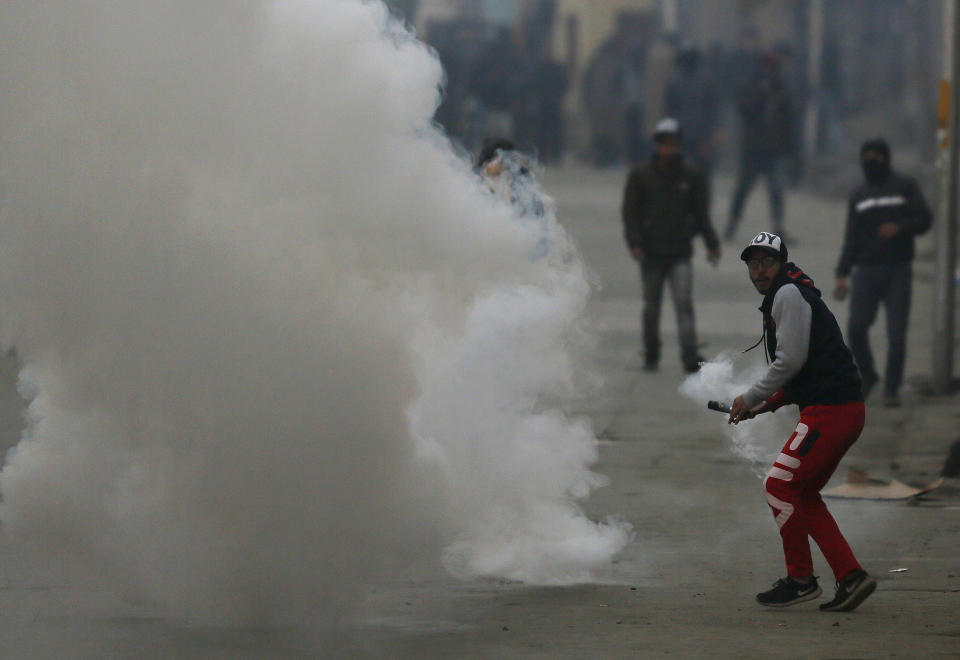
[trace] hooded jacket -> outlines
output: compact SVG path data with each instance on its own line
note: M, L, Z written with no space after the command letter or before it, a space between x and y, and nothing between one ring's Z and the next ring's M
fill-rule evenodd
M886 155L888 170L878 178L868 179L851 194L848 205L844 243L836 270L837 277L847 277L855 265L875 265L908 262L914 258L914 237L928 231L932 222L932 214L916 181L909 177L900 175L889 168L890 156L889 148L883 140L877 139L863 143L861 154L868 150L875 150ZM892 238L882 239L878 234L879 226L892 221L900 226L900 232Z
M792 262L786 262L766 294L760 307L763 318L767 354L771 363L765 375L744 394L744 402L751 408L781 390L788 401L797 404L801 410L811 405L838 405L863 400L859 374L836 320L821 298L821 294L807 275Z

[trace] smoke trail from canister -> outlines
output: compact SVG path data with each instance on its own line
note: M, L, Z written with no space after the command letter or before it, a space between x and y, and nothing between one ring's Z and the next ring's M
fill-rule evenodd
M714 412L710 412L730 444L732 451L750 463L757 477L765 476L768 465L776 455L777 451L789 435L790 419L796 420L785 413L760 415L751 420L735 425L727 425L727 416ZM729 403L737 396L742 394L761 377L766 368L761 364L736 372L734 358L727 354L721 354L702 365L700 370L685 379L679 389L680 393L702 408L708 400L719 400Z
M449 568L463 575L496 575L544 583L586 579L628 540L624 525L588 521L576 503L602 480L588 470L597 448L588 426L543 403L576 387L583 311L589 292L583 265L551 215L547 224L525 222L485 190L430 122L441 77L440 64L376 3L347 0L205 3L139 0L72 3L21 0L0 5L0 340L16 348L25 365L20 384L30 399L28 428L0 474L3 528L11 538L65 555L106 561L128 585L175 614L203 618L270 620L333 616L361 583L425 553L442 553ZM549 254L529 257L548 231Z

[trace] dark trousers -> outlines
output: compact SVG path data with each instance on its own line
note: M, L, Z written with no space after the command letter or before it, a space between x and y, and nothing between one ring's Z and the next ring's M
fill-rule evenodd
M909 261L893 264L871 265L859 265L853 272L848 333L848 341L863 380L877 382L873 356L869 344L869 330L875 319L881 300L885 306L888 348L884 387L885 394L896 394L902 382L906 352L906 340L912 288L912 269Z
M750 192L758 177L762 175L766 177L774 232L780 234L783 229L784 201L782 168L778 155L773 153L742 153L740 159L738 180L732 199L728 225L724 234L729 238L733 236L740 221L744 205Z
M648 256L641 263L641 271L644 300L643 317L643 336L648 364L659 362L661 344L659 336L660 316L662 297L665 282L669 281L677 320L682 360L685 366L695 366L698 361L692 294L693 269L689 258L671 258Z

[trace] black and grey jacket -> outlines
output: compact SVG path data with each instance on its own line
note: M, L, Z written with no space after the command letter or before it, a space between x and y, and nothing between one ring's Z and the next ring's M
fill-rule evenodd
M927 231L931 225L932 214L916 181L912 178L893 172L880 183L865 182L854 191L849 200L844 243L836 271L837 277L847 277L855 265L874 265L907 262L914 258L914 237ZM878 237L878 228L886 222L894 222L901 226L901 232L889 240Z
M760 308L763 318L767 353L771 363L765 375L743 395L745 404L751 408L781 390L788 401L797 404L801 410L810 405L838 405L862 400L861 383L858 371L835 318L821 298L820 292L809 277L795 264L787 262L767 293Z

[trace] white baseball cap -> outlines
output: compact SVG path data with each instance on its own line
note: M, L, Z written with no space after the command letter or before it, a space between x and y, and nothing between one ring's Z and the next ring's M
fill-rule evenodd
M679 121L672 117L665 117L658 121L655 127L653 137L655 138L662 135L675 135L679 137L682 133Z
M741 252L741 260L746 261L748 253L755 248L762 249L771 253L779 257L781 261L786 262L788 254L786 245L780 236L769 232L759 232Z

